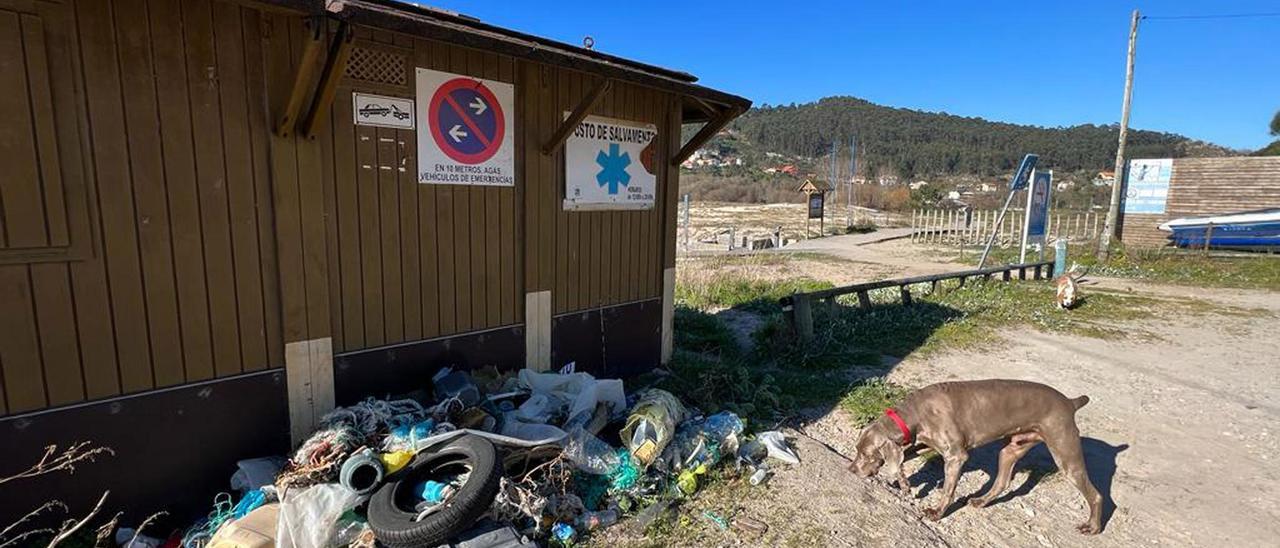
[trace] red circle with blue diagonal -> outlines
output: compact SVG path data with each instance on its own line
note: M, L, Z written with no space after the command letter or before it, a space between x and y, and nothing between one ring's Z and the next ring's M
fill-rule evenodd
M447 81L437 89L430 102L428 113L428 121L431 134L437 145L449 158L464 164L479 164L491 158L499 149L505 133L504 114L496 97L490 89L481 82L470 78L461 77Z

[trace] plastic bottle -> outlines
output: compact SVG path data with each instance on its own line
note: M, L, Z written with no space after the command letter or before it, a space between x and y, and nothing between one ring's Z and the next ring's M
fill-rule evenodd
M757 486L766 482L769 476L769 470L765 467L762 466L755 469L755 472L749 477L749 483L753 486Z
M618 513L612 509L595 512L588 511L582 514L578 519L576 523L579 529L586 530L594 530L609 527L618 521Z
M552 536L562 544L567 544L573 540L577 533L571 525L561 522L556 522L551 529Z
M617 469L621 463L620 459L612 447L592 434L581 428L574 428L569 434L562 454L579 469L591 474L600 475L606 475Z
M735 414L731 412L722 412L710 416L705 419L703 430L709 437L721 442L733 435L741 434L744 429L744 425L741 419Z

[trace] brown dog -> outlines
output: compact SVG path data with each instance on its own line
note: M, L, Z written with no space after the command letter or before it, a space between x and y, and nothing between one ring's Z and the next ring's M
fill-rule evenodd
M1040 441L1046 442L1060 470L1072 481L1088 502L1090 509L1089 521L1077 527L1082 534L1097 534L1101 529L1103 498L1087 477L1079 431L1074 418L1075 412L1089 401L1087 396L1070 399L1051 387L1033 381L993 380L938 383L913 392L901 403L864 429L856 443L857 454L849 469L861 477L870 477L887 465L889 474L897 479L899 487L907 494L910 487L902 466L905 448L915 445L927 446L943 457L945 472L942 499L937 507L924 510L930 520L939 520L952 503L962 467L968 458L968 450L999 439L1007 439L1007 444L1000 453L997 476L990 490L983 496L969 500L970 506L983 507L1008 488L1015 463Z

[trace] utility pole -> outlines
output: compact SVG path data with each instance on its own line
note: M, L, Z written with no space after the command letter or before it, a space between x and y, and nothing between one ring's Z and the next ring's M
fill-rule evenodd
M849 191L846 198L847 203L846 208L848 218L848 223L851 227L853 223L852 218L853 206L857 206L856 194L857 190L855 185L856 183L856 158L857 152L856 139L856 135L850 137L850 163L849 186Z
M1132 13L1131 26L1128 45L1126 76L1118 145L1114 169L1114 178L1109 207L1103 231L1099 236L1097 256L1100 261L1108 261L1111 241L1115 235L1120 213L1120 204L1124 183L1127 178L1125 171L1125 149L1130 112L1137 36L1140 13L1136 8Z

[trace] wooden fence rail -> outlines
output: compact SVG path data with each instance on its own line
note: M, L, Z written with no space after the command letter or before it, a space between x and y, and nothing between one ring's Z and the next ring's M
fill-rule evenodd
M997 227L998 210L972 210L968 215L962 210L913 210L910 215L910 226L915 229L911 242L945 245L983 245L994 230L997 235L996 246L1007 247L1017 245L1021 238L1022 228L1025 221L1025 211L1009 211ZM1051 212L1047 223L1046 232L1049 241L1065 239L1077 242L1095 240L1101 228L1101 213L1090 212Z
M1018 280L1026 280L1028 269L1033 272L1033 280L1039 280L1047 277L1046 269L1052 269L1053 261L1038 262L1006 265L979 269L868 282L829 289L794 294L778 300L784 311L789 312L792 324L802 341L811 341L814 335L813 326L813 308L815 302L826 300L832 305L836 297L856 293L860 308L866 309L872 306L870 291L883 288L898 287L902 305L912 305L912 295L908 286L925 283L929 283L931 293L937 290L939 283L945 280L958 279L961 288L969 278L982 277L985 281L998 273L1003 281L1011 281L1016 270Z

